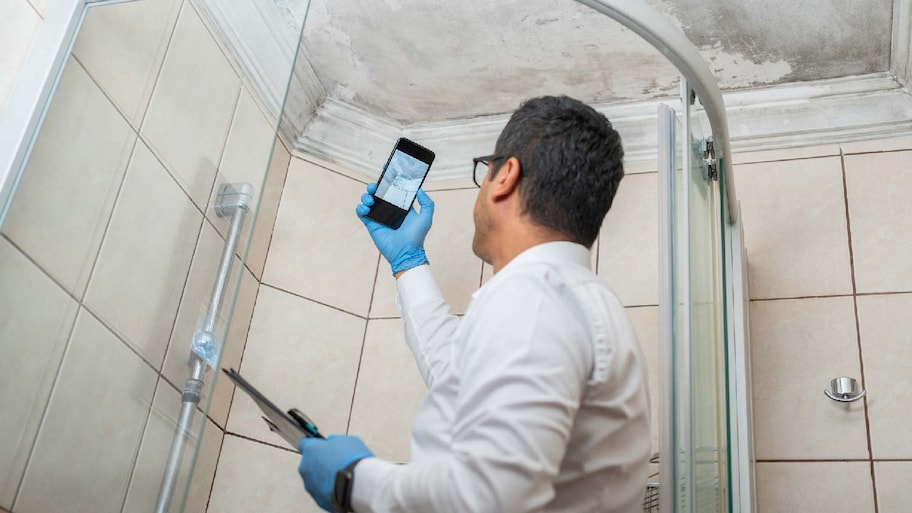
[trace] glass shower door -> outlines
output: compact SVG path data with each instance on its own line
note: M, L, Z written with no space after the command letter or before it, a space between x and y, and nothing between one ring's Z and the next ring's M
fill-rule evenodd
M719 186L706 160L707 140L703 137L699 114L688 101L683 101L680 118L667 106L660 110L659 129L660 139L660 218L662 225L662 298L660 302L662 346L666 362L662 370L663 414L660 481L662 486L662 512L712 513L728 511L727 425L724 344L722 232ZM682 99L690 99L690 91L684 86Z

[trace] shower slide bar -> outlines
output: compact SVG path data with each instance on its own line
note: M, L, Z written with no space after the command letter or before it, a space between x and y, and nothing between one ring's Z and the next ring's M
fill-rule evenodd
M604 14L625 26L644 39L668 58L684 77L699 99L704 108L712 128L713 148L716 161L721 164L727 201L726 219L729 224L734 224L738 219L739 209L733 176L730 145L725 107L721 92L714 77L697 49L680 30L647 3L642 1L618 0L576 0L576 1Z
M242 228L253 197L253 186L246 183L240 184L225 184L220 187L214 208L218 217L231 217L229 232L222 253L211 296L201 329L196 332L191 343L190 374L182 389L182 404L155 508L155 513L168 513L196 407L200 403L203 386L203 377L208 367L217 368L221 345L216 334L218 315L224 300Z

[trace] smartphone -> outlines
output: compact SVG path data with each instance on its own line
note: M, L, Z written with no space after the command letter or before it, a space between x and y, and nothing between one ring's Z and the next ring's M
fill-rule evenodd
M435 154L426 148L406 138L399 138L390 155L378 180L377 189L373 196L375 201L367 217L394 229L398 229L411 207L417 193L426 177L435 158Z

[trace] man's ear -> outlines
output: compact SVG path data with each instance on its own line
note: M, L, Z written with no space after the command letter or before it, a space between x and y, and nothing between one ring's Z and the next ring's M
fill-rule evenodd
M499 201L506 199L512 195L517 189L521 171L520 161L515 157L510 157L499 168L490 185L489 192L492 200Z

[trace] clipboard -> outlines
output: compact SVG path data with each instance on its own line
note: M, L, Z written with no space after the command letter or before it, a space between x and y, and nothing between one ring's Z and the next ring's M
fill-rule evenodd
M324 438L314 423L304 414L295 408L288 410L287 413L281 410L238 373L233 369L222 369L237 387L247 393L254 401L263 413L263 418L271 431L276 433L284 439L294 450L298 452L298 444L302 438L308 437L315 438Z

